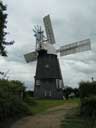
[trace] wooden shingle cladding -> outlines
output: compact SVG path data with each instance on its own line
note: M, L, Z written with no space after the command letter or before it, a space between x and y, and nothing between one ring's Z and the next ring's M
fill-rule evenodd
M37 66L36 70L35 81L34 96L38 98L59 99L63 99L63 82L60 68L59 63L57 56L58 55L48 54L47 53L45 50L41 50L40 52L39 50L39 55L37 59Z
M36 76L35 75L36 79L42 79L53 78L62 79L61 73L59 65L59 61L58 60L57 55L49 54L45 53L47 52L43 50L41 54L41 51L40 54L37 59L37 63Z
M42 98L55 99L63 99L63 91L61 87L60 85L60 87L56 85L56 79L43 79L41 80L40 81L40 85L36 85L35 83L35 87L34 96L38 98Z

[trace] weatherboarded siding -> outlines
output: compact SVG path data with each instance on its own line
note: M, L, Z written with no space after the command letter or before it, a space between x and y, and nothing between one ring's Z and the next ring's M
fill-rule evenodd
M57 56L57 55L50 54L46 54L46 52L45 52L41 54L40 52L40 56L39 54L37 62L36 77L37 79L41 79L52 78L56 78L59 79L57 78L61 79L62 78L61 75L59 64L59 62Z
M63 97L63 92L61 88L57 88L56 85L56 80L54 79L48 79L50 80L46 79L45 80L41 80L40 83L40 85L36 85L35 83L35 89L34 96L38 98L42 98L55 99L62 99Z
M57 56L58 55L48 54L47 53L45 50L41 50L40 52L39 50L39 55L37 61L37 65L35 79L35 83L34 96L38 98L42 98L55 99L63 99L63 89L62 91L63 84L61 72L58 59ZM57 82L61 80L62 82L62 87L60 86L59 88L59 84L57 87L57 83L58 83L60 82Z

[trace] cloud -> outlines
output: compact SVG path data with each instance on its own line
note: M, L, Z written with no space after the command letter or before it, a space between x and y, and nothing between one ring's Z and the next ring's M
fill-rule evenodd
M13 39L11 40L15 40L15 44L12 46L7 48L8 54L8 58L4 58L0 57L1 61L0 62L0 68L5 71L9 69L10 69L10 79L17 79L21 80L25 82L26 86L28 85L29 88L33 88L34 84L34 78L36 66L36 62L28 64L26 64L24 58L24 54L34 50L35 46L35 41L34 34L32 31L34 25L41 25L44 29L43 23L43 19L42 19L46 14L50 14L51 15L52 23L56 40L56 45L54 45L58 48L63 45L71 43L80 40L82 40L90 37L92 46L92 51L89 52L79 53L63 57L59 57L62 74L65 85L73 86L77 86L81 79L82 80L88 80L92 77L96 78L96 69L95 71L96 63L96 30L96 18L95 14L96 10L96 1L94 0L89 1L87 0L59 0L39 0L41 1L35 0L19 0L21 1L15 0L4 0L4 2L8 5L7 9L8 15L8 29L7 29L10 33L7 37L8 40ZM31 85L32 82L32 86Z

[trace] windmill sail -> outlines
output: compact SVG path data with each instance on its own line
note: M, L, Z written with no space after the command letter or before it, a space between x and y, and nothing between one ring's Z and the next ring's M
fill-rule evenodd
M86 40L79 41L74 43L63 46L59 47L61 48L56 51L61 53L59 54L62 56L63 56L76 53L81 52L82 52L86 51L91 50L91 44L90 39L86 39Z
M35 61L37 58L37 52L33 51L35 52L31 52L29 53L24 55L24 57L27 63L28 62Z
M51 22L50 17L49 15L48 15L44 17L43 20L44 24L47 37L48 40L50 44L54 44L55 42L54 34L53 31Z

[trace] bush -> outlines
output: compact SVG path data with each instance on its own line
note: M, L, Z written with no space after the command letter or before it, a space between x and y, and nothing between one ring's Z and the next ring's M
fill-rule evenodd
M24 99L24 100L28 105L33 106L37 105L37 103L33 98L28 95L26 95Z
M88 117L96 117L96 96L92 96L92 97L85 98L82 100L81 107L81 115Z
M96 117L96 81L91 82L87 81L88 82L81 82L80 85L79 89L80 91L81 107L80 108L81 115L91 117Z
M0 80L0 97L5 98L12 96L15 96L17 98L18 96L18 99L23 99L23 92L25 91L25 87L22 85L24 84L18 81L13 81L15 82L6 80Z
M25 91L24 96L28 96L33 97L33 95L34 91L30 90L26 90L28 91Z
M25 103L24 102L14 98L10 98L9 100L7 99L2 99L4 100L0 99L0 119L2 120L7 118L10 117L22 116L27 114L31 113L29 106Z
M81 99L86 97L90 97L91 96L96 95L96 81L90 82L88 81L86 82L83 81L79 83L80 87L79 86L80 93L80 97Z
M10 107L11 109L11 113L14 117L14 114L21 116L23 115L30 114L31 114L31 112L30 108L25 102L18 100L17 101L16 99L12 101Z
M12 117L22 116L26 114L31 114L31 112L30 108L27 103L24 102L23 97L23 93L25 89L22 83L18 81L12 81L4 80L0 80L0 120L3 120L7 118Z

